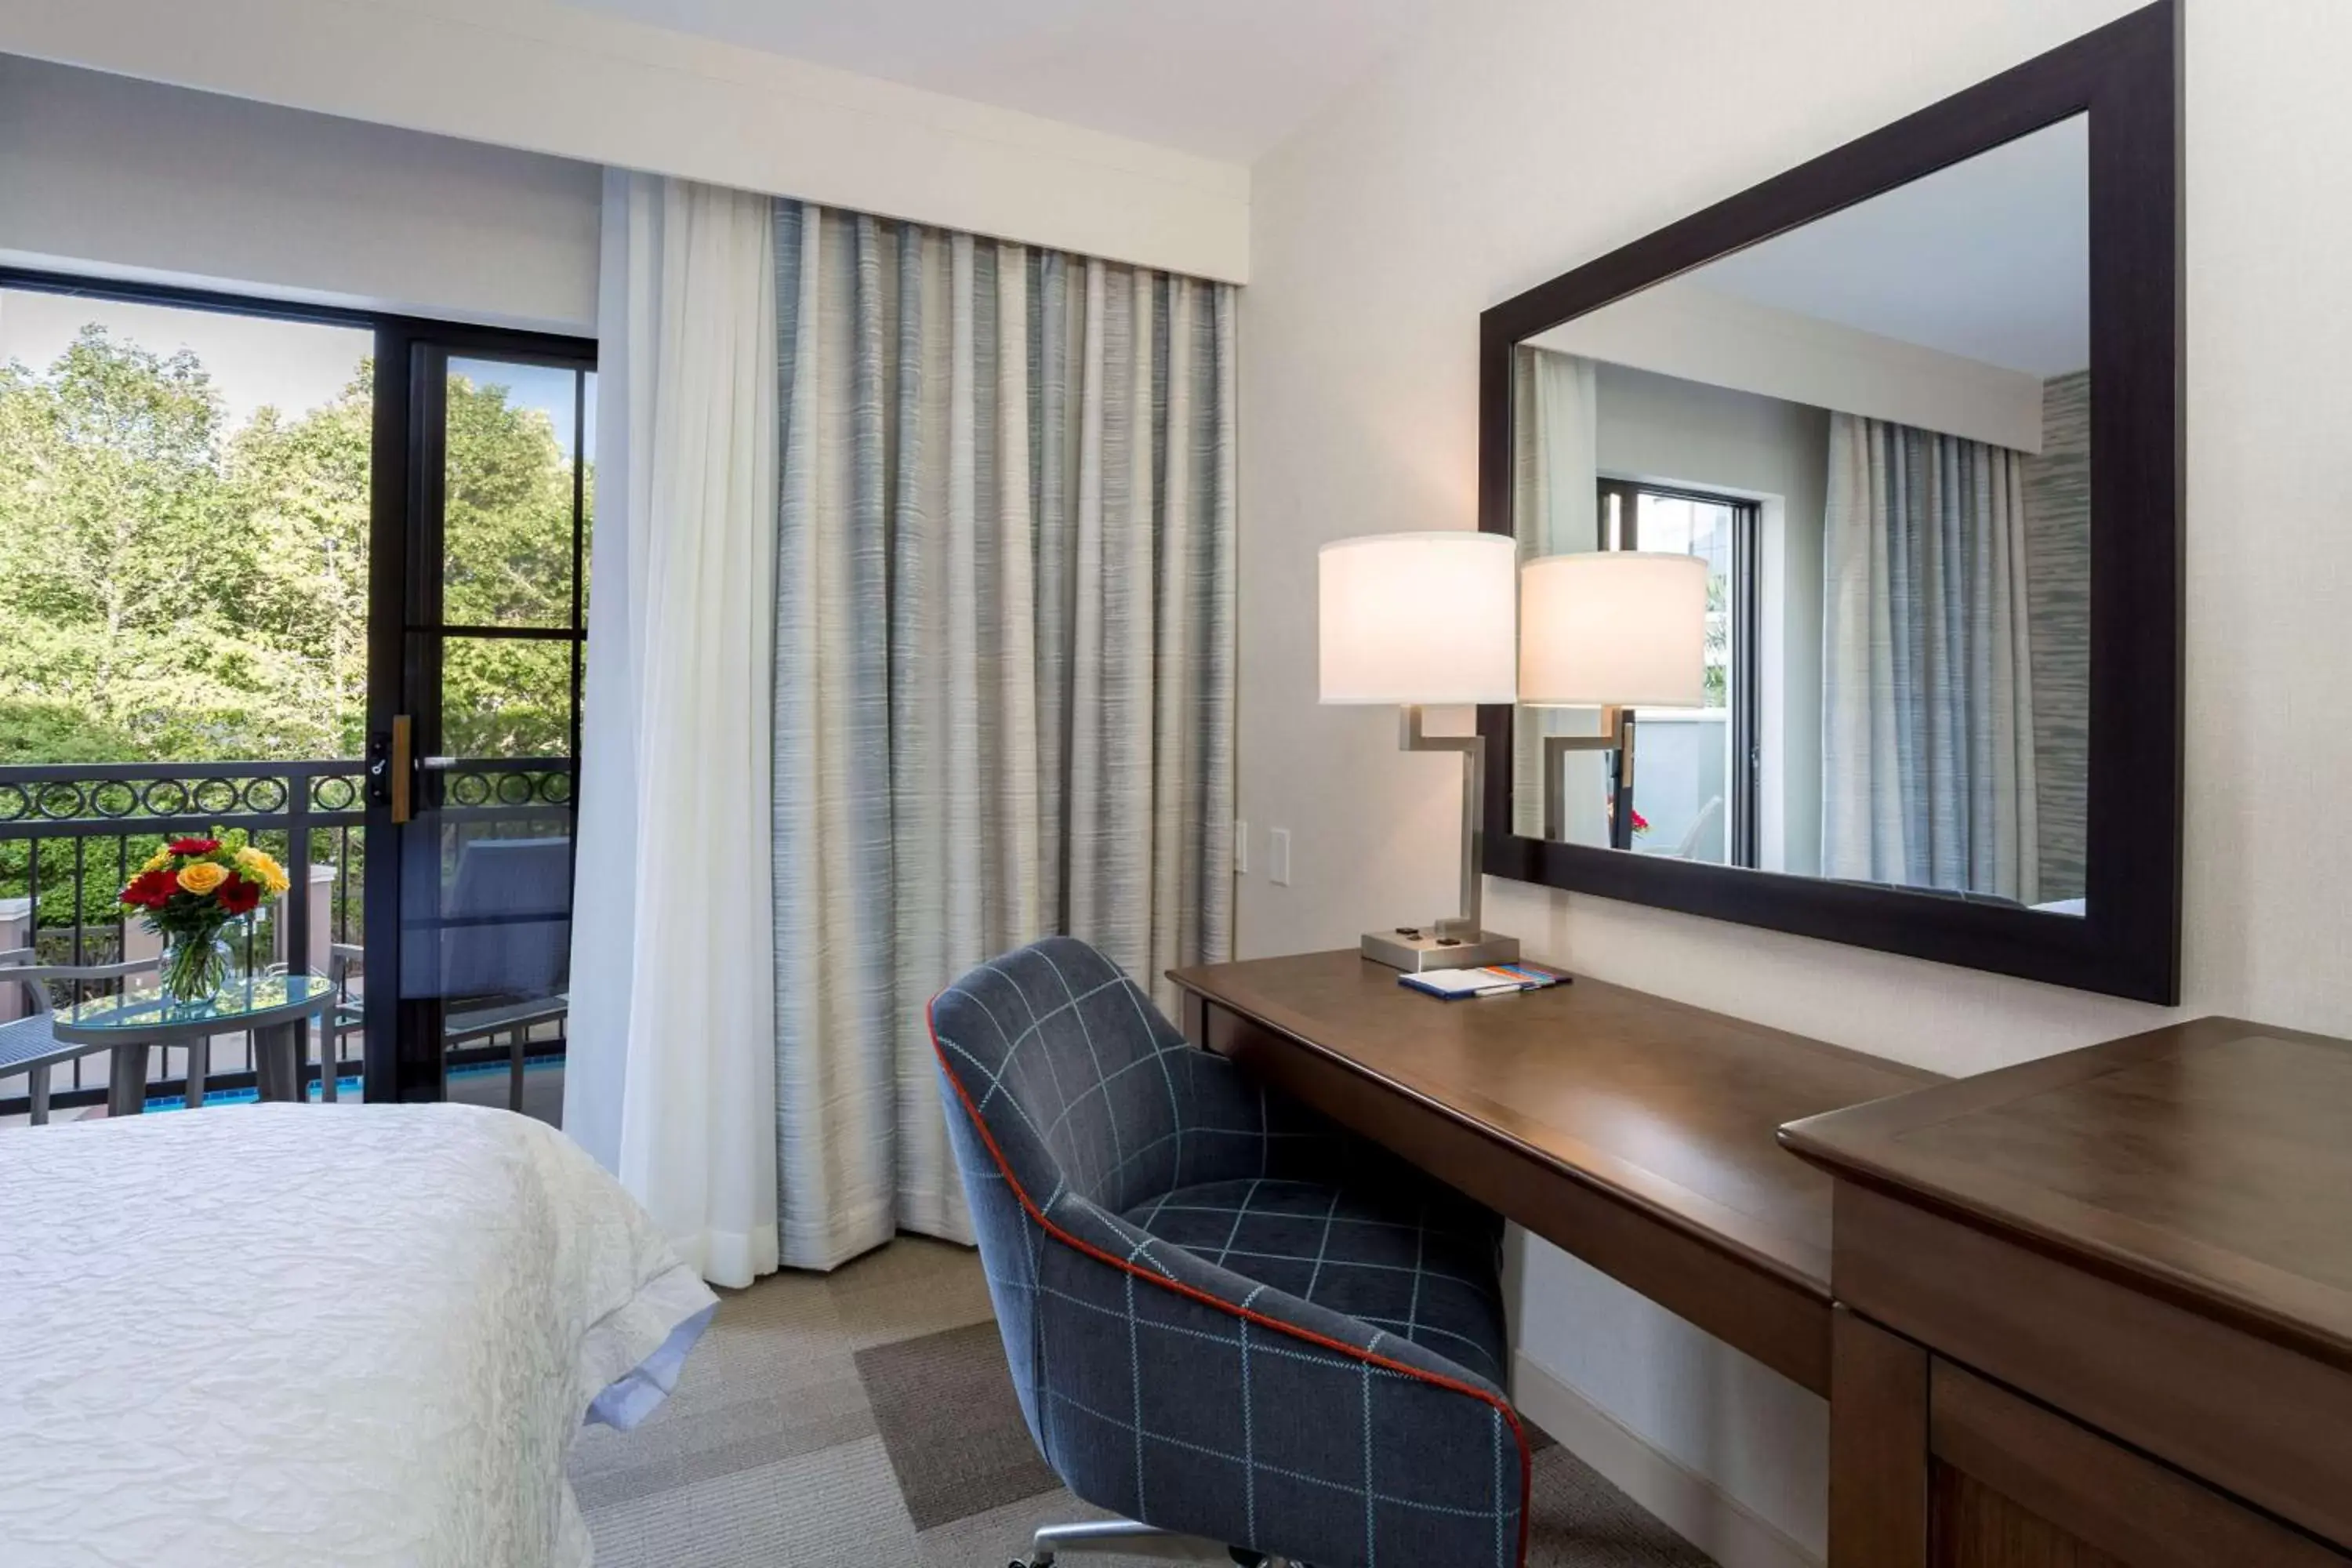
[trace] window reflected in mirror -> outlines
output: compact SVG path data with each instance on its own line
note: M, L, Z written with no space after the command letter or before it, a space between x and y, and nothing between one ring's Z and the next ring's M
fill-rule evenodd
M1512 363L1512 517L1523 560L1599 550L1696 556L1707 563L1701 700L1676 709L1631 705L1629 766L1596 746L1614 718L1601 707L1521 706L1511 760L1513 831L1642 855L1917 889L2069 915L2084 913L2089 694L2089 314L2087 135L2077 116L1521 341Z

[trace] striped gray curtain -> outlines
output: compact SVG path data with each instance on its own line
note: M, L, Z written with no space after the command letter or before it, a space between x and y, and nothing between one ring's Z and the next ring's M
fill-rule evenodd
M2032 904L2039 897L2036 756L2021 454L2003 447L1842 413L1832 416L1824 542L1823 871L1826 876L1979 892Z
M1235 501L1235 291L1229 287L788 202L775 215L782 436L774 684L773 841L781 1245L785 1264L828 1268L903 1228L969 1240L970 1224L945 1139L925 1009L929 996L976 962L1050 931L1080 935L1164 996L1164 967L1225 957L1231 947Z

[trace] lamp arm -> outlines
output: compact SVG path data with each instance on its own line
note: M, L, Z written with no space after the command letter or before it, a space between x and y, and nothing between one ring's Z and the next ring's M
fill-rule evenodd
M1565 760L1570 752L1604 751L1616 752L1617 787L1622 796L1629 796L1633 786L1634 712L1631 708L1610 705L1601 707L1601 732L1595 735L1544 735L1541 764L1544 796L1542 832L1546 839L1561 840L1566 834Z
M1438 921L1433 928L1440 936L1474 941L1482 934L1483 873L1478 859L1478 847L1484 826L1486 739L1481 733L1464 736L1432 736L1424 733L1424 707L1415 704L1402 708L1399 745L1406 752L1458 752L1464 754L1464 799L1460 856L1460 916Z

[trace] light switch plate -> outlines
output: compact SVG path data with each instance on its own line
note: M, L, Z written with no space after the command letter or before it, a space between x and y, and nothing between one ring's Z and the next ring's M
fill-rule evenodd
M1268 879L1276 886L1289 886L1291 881L1290 849L1290 831L1286 828L1273 828L1269 833Z

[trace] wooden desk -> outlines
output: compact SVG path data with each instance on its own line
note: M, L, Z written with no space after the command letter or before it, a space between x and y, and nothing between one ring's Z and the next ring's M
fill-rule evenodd
M1831 1568L2210 1567L2214 1564L2352 1568L2352 1044L2348 1041L2209 1017L1810 1121L1786 1130L1788 1144L1837 1175Z
M1189 1036L1819 1394L1829 1392L1831 1352L1831 1179L1779 1149L1774 1131L1785 1121L1940 1082L1927 1072L1591 980L1513 996L1445 1003L1399 985L1396 973L1343 951L1171 971L1185 997Z

